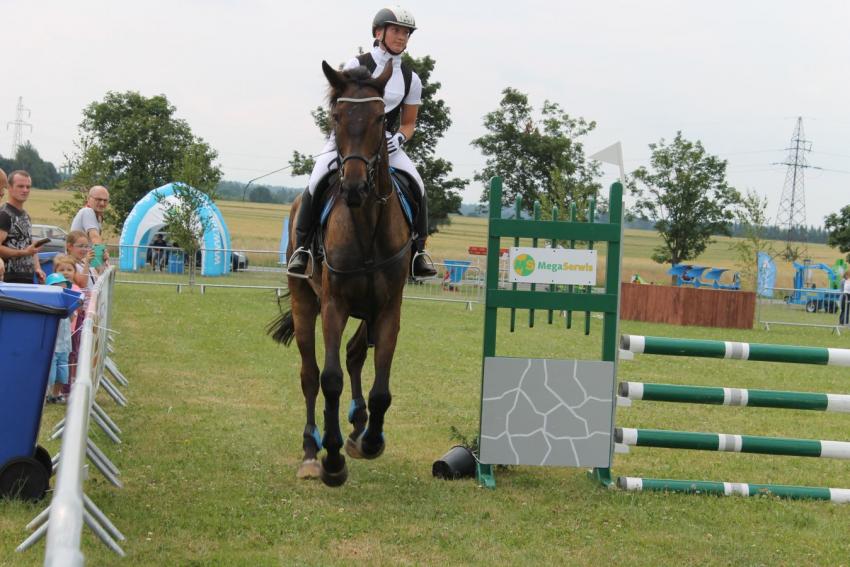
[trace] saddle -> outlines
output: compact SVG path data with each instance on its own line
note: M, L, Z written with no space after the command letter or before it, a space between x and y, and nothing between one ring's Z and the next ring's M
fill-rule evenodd
M390 167L390 178L399 197L399 202L409 227L413 231L413 223L419 208L420 199L416 198L414 191L419 191L416 183L406 172ZM336 201L336 193L326 190L337 183L339 176L338 170L334 170L326 174L318 184L314 198L316 210L320 211L318 227L324 227Z

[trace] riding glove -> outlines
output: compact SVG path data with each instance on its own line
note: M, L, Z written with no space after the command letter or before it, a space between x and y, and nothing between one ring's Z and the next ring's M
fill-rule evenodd
M400 132L393 134L387 132L387 150L389 155L394 154L403 144L406 140L406 137Z

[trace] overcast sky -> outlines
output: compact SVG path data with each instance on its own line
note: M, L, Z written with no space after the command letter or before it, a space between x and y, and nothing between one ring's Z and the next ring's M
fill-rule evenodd
M813 145L808 162L826 169L806 171L807 221L819 225L825 215L850 202L850 1L631 1L557 2L501 0L454 2L412 0L404 5L414 13L419 27L408 47L413 56L429 55L437 61L433 79L443 83L439 94L451 109L453 123L438 151L455 165L455 175L470 178L485 160L468 142L483 133L482 116L497 107L501 91L509 85L527 94L536 108L546 99L558 102L569 114L597 121L598 127L585 141L589 153L621 139L628 171L648 162L648 143L673 138L678 130L729 162L729 180L740 189L753 189L769 198L768 214L775 218L787 168L770 164L785 161L796 117L803 116L806 135ZM244 181L286 165L293 150L316 154L323 142L308 112L321 103L326 83L319 67L323 58L336 65L370 44L370 19L383 4L358 1L287 2L266 0L149 1L144 2L0 0L4 24L5 88L0 89L0 154L9 155L16 100L22 95L33 129L24 133L45 158L59 165L73 150L82 108L112 91L136 90L147 96L165 94L194 131L218 150L226 179ZM273 185L304 186L307 179L282 173L263 180ZM481 187L473 183L464 193L464 202L477 202ZM604 166L606 185L616 177L616 167Z

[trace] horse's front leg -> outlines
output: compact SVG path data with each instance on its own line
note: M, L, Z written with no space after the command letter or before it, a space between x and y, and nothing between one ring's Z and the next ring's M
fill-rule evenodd
M376 318L375 331L376 342L374 355L375 371L375 379L369 394L368 405L368 424L366 429L359 437L356 443L356 447L361 457L368 459L375 459L383 453L385 446L383 431L385 415L391 404L392 400L390 389L390 372L400 326L400 305L399 308Z
M367 330L365 322L361 322L357 330L348 342L346 352L346 367L350 380L352 397L348 413L348 420L354 428L345 442L346 453L354 458L360 458L358 454L352 452L352 445L366 427L368 417L366 404L362 391L362 372L368 351Z
M339 402L343 387L343 373L340 360L340 351L342 335L348 315L341 310L335 302L329 301L322 310L322 319L325 350L325 363L320 379L321 389L325 400L324 421L324 435L322 443L327 452L321 463L321 479L327 486L339 486L345 483L348 473L344 456L340 453L343 443L339 419Z

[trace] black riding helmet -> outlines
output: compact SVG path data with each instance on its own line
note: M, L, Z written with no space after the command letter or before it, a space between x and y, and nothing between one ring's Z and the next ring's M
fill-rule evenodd
M396 25L410 29L411 34L417 29L414 17L410 11L399 6L390 6L379 10L373 19L372 26L372 36L374 37L377 29L391 24Z

